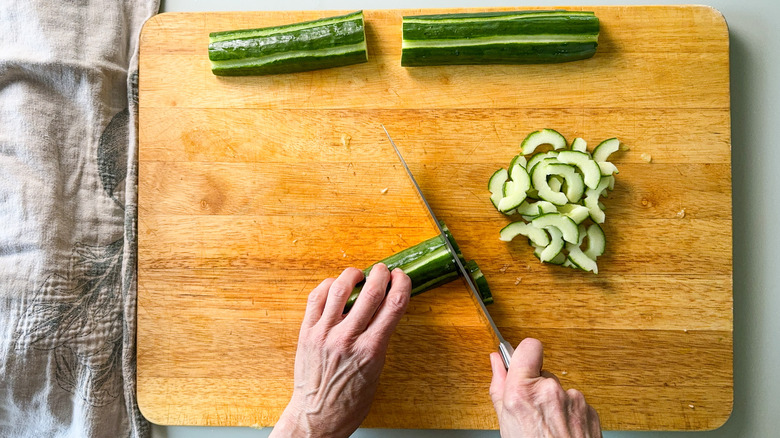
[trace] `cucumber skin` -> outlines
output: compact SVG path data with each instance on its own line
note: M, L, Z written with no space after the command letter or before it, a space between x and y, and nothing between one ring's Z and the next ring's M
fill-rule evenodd
M402 29L404 42L462 40L466 42L481 38L515 36L519 37L541 35L571 36L571 41L552 42L494 43L487 41L482 45L468 45L449 47L403 47L401 65L406 67L440 65L509 64L541 64L567 62L590 58L595 54L598 44L597 40L600 28L599 20L593 12L555 11L511 11L499 12L410 16L403 17ZM457 22L461 19L472 19L473 21Z
M368 62L365 52L355 52L349 54L326 57L317 57L317 59L308 59L304 62L297 58L276 61L262 66L234 67L219 68L219 67L212 68L212 73L218 76L233 76L266 75L293 73L345 66Z
M432 238L399 252L378 262L386 265L390 271L396 268L400 268L410 277L412 284L411 296L417 295L455 280L459 277L458 268L441 235ZM493 298L487 283L478 266L473 260L466 262L447 227L443 225L445 234L455 250L458 257L472 276L484 303L489 304L493 302ZM344 313L348 312L354 304L363 288L365 279L355 286L345 306ZM362 271L367 278L371 270L372 266ZM473 277L479 273L480 280Z
M450 14L403 17L402 31L404 40L409 41L420 40L465 39L486 36L532 35L547 34L553 29L555 34L572 34L576 35L591 34L598 35L600 28L599 21L593 12L539 11L520 11L523 13L509 12ZM445 20L470 19L477 19L476 21L457 23L446 23ZM483 18L499 18L506 16L505 20L477 20ZM426 23L410 21L415 19L431 21ZM533 15L533 17L521 17L524 15Z
M401 64L406 67L441 65L515 64L544 64L568 62L586 59L592 57L596 52L598 43L556 43L534 44L495 44L476 46L416 48L403 48Z
M365 47L365 27L362 10L342 16L325 18L308 22L256 29L250 29L211 33L208 49L209 59L212 63L212 73L219 76L237 76L291 73L344 66L367 62L367 51ZM316 52L312 54L274 61L269 63L244 66L219 66L220 62L264 57L298 51ZM348 53L326 56L315 56L318 49L330 49L363 43L363 50ZM262 30L277 32L271 35L251 36ZM307 25L311 27L299 28Z

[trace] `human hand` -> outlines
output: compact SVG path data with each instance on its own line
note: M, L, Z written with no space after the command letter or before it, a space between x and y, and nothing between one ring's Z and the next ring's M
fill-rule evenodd
M326 279L310 293L299 337L294 370L294 388L291 400L271 433L271 437L347 437L358 428L368 413L376 391L390 337L408 305L412 280L398 268L390 272L384 264L378 264L373 267L357 300L348 315L342 314L346 302L356 284L364 278L362 271L349 267L336 279ZM390 289L385 295L389 281Z
M510 367L507 372L498 353L491 353L491 363L493 378L490 387L490 395L497 413L502 438L567 438L571 437L596 438L602 437L598 413L587 404L582 393L575 389L564 391L556 376L546 371L542 371L543 357L543 346L537 339L527 338L520 343L512 356Z

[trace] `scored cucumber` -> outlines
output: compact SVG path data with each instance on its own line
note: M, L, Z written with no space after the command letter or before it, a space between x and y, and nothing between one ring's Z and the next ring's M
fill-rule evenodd
M410 277L412 285L411 295L414 296L455 280L459 277L458 267L442 236L436 236L390 256L376 263L384 263L390 271L399 267ZM488 304L493 302L492 295L485 279L475 261L466 262L463 257L455 240L447 227L442 222L442 227L447 238L455 250L457 256L471 274L484 303ZM357 284L350 295L344 309L344 313L348 312L354 304L362 290L365 280ZM363 270L364 275L368 277L373 265Z
M471 64L509 64L554 63L580 60L592 57L598 47L599 21L593 12L583 11L558 11L516 11L407 16L402 18L402 66L460 65Z
M210 33L208 51L213 74L223 76L264 75L297 72L336 67L367 62L367 51L363 11L358 11L353 13L311 21L264 28L237 30Z

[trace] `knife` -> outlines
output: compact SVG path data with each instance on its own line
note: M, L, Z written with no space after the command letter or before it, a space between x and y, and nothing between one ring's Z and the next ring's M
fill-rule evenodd
M509 368L512 353L514 349L510 343L504 339L488 311L471 277L465 268L444 231L441 225L422 192L416 180L396 145L384 125L381 125L386 134L388 139L413 185L420 200L427 210L429 217L436 226L463 279L472 293L472 297L476 302L481 310L483 316L488 323L497 339L500 356L506 368Z

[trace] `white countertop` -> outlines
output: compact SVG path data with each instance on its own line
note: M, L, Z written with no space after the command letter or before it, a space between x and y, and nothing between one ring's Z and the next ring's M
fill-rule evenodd
M605 432L607 438L650 438L695 436L699 438L766 437L780 436L780 269L776 266L780 260L780 232L773 231L780 221L780 65L780 0L712 0L705 3L718 9L725 17L729 26L731 54L731 74L734 290L734 409L731 417L721 429L704 432ZM524 2L497 0L482 2L474 0L289 0L277 3L254 0L163 0L160 12L179 11L300 10L317 9L329 10L501 6L547 6L637 4L680 4L680 1L657 1L620 0L592 1L572 0L559 2L547 0ZM270 429L153 426L153 438L225 438L266 437ZM412 438L498 438L498 431L434 431L359 429L353 436L357 438L380 438L402 436Z

